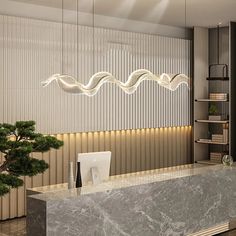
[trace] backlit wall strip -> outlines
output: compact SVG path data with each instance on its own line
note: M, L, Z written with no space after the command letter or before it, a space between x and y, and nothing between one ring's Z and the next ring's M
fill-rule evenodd
M25 189L27 188L53 184L67 182L68 162L72 161L75 163L78 152L100 151L109 150L112 152L111 171L111 175L119 174L166 167L186 164L191 162L190 156L191 140L191 126L184 127L160 128L152 129L130 130L81 133L61 134L55 136L65 142L64 146L59 150L43 154L39 154L35 156L46 161L50 164L50 168L45 173L32 178L24 178L26 185L18 189L12 190L10 194L0 198L0 220L17 217L25 215Z
M134 95L128 95L112 84L105 84L95 97L78 96L67 94L59 89L55 83L43 89L40 83L54 73L62 72L61 64L62 48L61 40L62 32L60 23L6 16L0 16L0 48L1 52L0 63L1 88L0 117L1 121L10 122L33 119L37 122L37 130L44 133L59 133L112 130L119 130L190 125L190 91L185 85L181 85L177 91L172 92L150 81L143 82ZM183 73L190 76L190 41L188 40L137 33L118 31L110 29L95 28L95 46L93 51L93 32L91 27L79 26L79 45L77 49L76 26L67 24L64 31L64 65L63 72L77 77L80 82L87 83L92 74L99 71L108 71L121 81L125 82L132 71L143 68L157 74L165 73ZM77 59L77 50L79 54Z

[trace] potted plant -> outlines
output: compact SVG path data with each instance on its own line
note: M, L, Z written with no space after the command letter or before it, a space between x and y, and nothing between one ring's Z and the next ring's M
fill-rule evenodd
M35 132L35 121L17 121L14 125L5 123L0 124L0 152L3 153L3 157L4 159L2 163L0 161L0 196L2 196L10 191L11 188L16 188L23 185L23 181L19 176L34 176L45 171L49 166L44 160L39 160L33 157L29 154L36 152L48 152L51 148L58 149L63 145L63 142L51 136L38 133Z
M220 121L222 119L221 115L219 115L217 107L215 104L210 104L209 109L209 113L208 111L209 115L208 118L209 120Z

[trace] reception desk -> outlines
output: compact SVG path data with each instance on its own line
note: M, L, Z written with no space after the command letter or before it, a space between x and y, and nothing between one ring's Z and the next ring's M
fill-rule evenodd
M27 231L28 235L41 236L48 235L52 236L93 235L106 235L110 236L117 235L133 236L176 235L213 235L234 228L236 216L236 167L225 167L222 165L208 166L194 165L186 165L173 168L141 172L111 177L108 181L97 186L87 186L77 189L66 190L67 184L30 189L28 190L27 205Z

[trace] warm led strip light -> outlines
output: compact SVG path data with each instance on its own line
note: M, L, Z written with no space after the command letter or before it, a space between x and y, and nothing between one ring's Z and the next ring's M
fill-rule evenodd
M182 84L186 84L189 89L190 83L189 79L186 75L182 74L177 74L173 75L164 73L159 76L155 75L149 71L144 69L139 69L130 74L128 81L124 83L116 79L111 73L107 72L99 72L95 74L90 78L89 83L85 85L79 82L73 77L68 75L56 74L53 75L45 81L42 82L43 87L45 87L55 80L60 88L66 92L74 94L83 94L88 96L92 96L96 94L104 83L111 83L115 84L123 90L126 94L131 94L135 92L142 81L149 80L157 82L159 85L164 87L169 90L174 91Z

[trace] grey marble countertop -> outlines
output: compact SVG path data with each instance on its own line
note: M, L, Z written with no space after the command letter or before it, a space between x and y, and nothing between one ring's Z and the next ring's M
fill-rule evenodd
M178 169L161 173L157 171L148 172L122 176L113 179L95 188L91 186L87 186L80 189L65 190L48 192L30 196L31 200L45 202L48 222L47 225L47 235L141 235L190 235L203 230L220 225L227 228L230 221L236 219L236 167L224 167L223 165L209 166L202 167L197 165L186 168Z
M72 189L68 190L68 184L66 183L48 186L39 187L28 189L28 190L40 193L31 197L44 201L62 200L68 197L81 197L79 196L100 192L104 192L115 189L119 189L129 187L163 181L172 180L180 178L193 176L198 175L202 175L213 172L227 169L231 168L235 168L236 172L236 166L230 167L225 167L222 165L212 165L212 166L196 164L189 164L191 165L186 165L167 168L138 172L120 175L115 176L111 176L108 181L102 183L95 186L91 184L78 189Z

